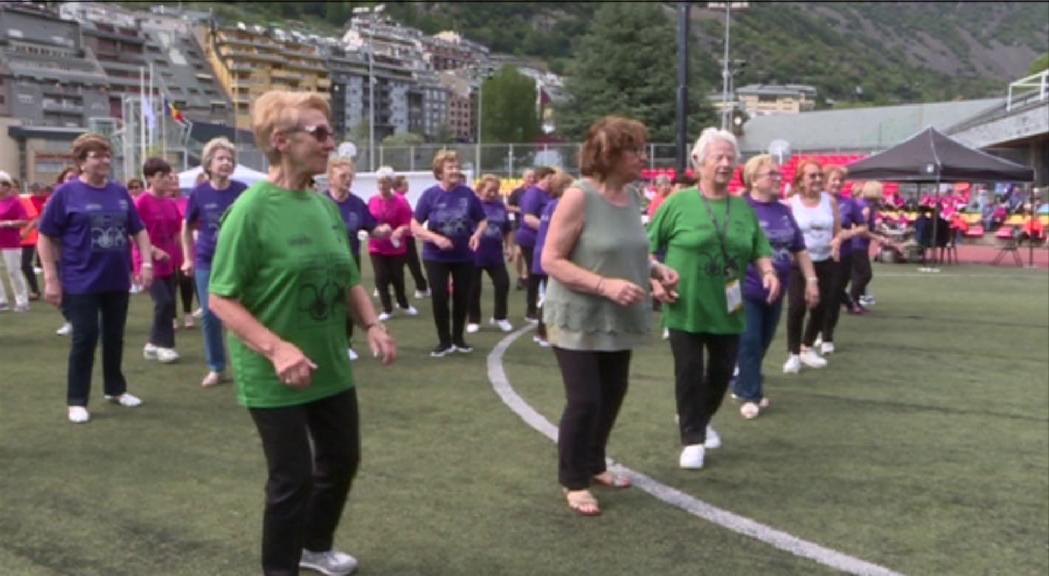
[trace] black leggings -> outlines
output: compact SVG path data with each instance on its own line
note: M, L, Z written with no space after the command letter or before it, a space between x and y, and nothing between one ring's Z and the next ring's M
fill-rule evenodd
M835 330L839 320L842 305L851 309L853 304L846 290L852 274L852 253L842 253L840 261L833 263L831 296L834 306L829 301L825 312L822 331L822 339L827 342L833 342Z
M420 263L415 237L408 237L405 239L407 247L407 252L405 256L405 261L415 283L416 291L423 292L428 291L428 284Z
M176 314L175 292L176 288L176 279L174 275L155 277L148 291L154 303L152 323L150 333L149 343L161 348L175 348L175 336L173 324Z
M815 308L809 311L804 296L807 281L798 266L792 267L788 291L787 335L789 354L799 354L802 343L811 348L817 335L823 329L823 320L827 306L840 306L837 295L832 293L834 262L830 259L813 263L818 281L820 304ZM807 324L804 322L807 311L809 316ZM805 329L803 339L802 334L803 324Z
M582 490L590 486L592 478L606 470L605 448L627 390L631 350L607 352L570 350L553 347L560 368L565 389L566 403L560 422L558 439L559 459L559 480L562 486L570 490Z
M176 272L178 290L181 300L183 312L186 315L193 313L193 301L195 290L195 280L193 276L184 275L179 268ZM177 317L177 309L176 314Z
M671 329L668 334L674 360L675 382L675 392L681 442L686 446L705 443L706 438L706 428L720 407L736 364L739 346L740 336L735 334L729 335L693 333ZM704 348L708 357L704 361Z
M525 264L528 275L526 298L526 317L531 318L537 318L537 302L540 282L542 278L541 275L533 274L533 260L537 255L534 254L534 247L527 247L521 246L521 250L525 260Z
M475 267L474 272L468 314L469 322L478 325L481 321L481 303L483 272L487 272L492 281L494 290L494 305L493 318L498 321L507 319L509 284L509 278L505 264L501 261L497 264L484 267Z
M854 303L859 301L860 296L864 295L873 275L868 250L861 250L853 253L852 273L851 296Z
M383 311L392 314L393 306L389 290L392 285L398 306L406 310L409 306L405 291L404 272L405 255L384 255L371 252L370 256L375 276L376 287L379 293Z
M35 246L23 246L21 257L21 268L27 284L30 296L39 296L40 292L36 274L35 274L33 262L36 251Z
M458 262L442 262L428 260L424 262L431 289L433 314L439 342L444 347L454 344L462 344L470 292L474 267L472 261ZM453 284L453 292L451 296L451 322L449 322L449 278Z

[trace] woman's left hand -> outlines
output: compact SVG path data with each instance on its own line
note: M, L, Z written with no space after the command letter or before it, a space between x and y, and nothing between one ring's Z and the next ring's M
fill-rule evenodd
M381 324L374 324L368 331L367 335L370 349L374 357L380 357L383 365L389 365L393 363L397 355L396 343L394 339Z
M762 283L763 287L769 294L767 301L770 304L776 301L779 297L781 286L778 278L775 273L762 275Z
M477 251L479 247L481 238L481 234L477 233L470 236L468 246L471 251Z
M656 274L656 279L668 293L674 293L680 279L679 275L676 270L662 263L657 263L655 268Z

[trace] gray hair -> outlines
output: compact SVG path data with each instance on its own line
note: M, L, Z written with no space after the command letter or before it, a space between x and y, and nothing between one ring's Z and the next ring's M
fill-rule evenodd
M210 168L210 164L219 150L226 150L231 154L234 165L236 165L236 149L233 143L224 137L217 137L208 141L203 148L201 156L201 165L204 173L211 178Z
M665 174L659 174L654 180L654 185L659 186L666 185L670 185L671 181L670 177Z
M719 140L730 144L733 148L736 158L739 159L740 153L737 140L733 133L727 130L709 127L702 131L691 151L692 165L694 169L697 169L702 165L706 158L708 148L714 141Z

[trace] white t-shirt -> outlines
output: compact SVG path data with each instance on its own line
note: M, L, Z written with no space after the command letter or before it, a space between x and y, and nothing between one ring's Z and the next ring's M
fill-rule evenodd
M802 201L800 193L790 197L789 203L796 221L803 234L807 250L812 261L817 262L829 259L832 251L831 244L834 234L834 213L831 195L825 192L820 194L820 203L814 207L808 207Z

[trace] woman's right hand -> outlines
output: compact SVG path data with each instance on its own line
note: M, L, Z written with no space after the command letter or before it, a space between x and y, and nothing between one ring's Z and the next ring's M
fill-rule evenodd
M440 250L445 251L452 250L454 246L453 242L445 236L434 234L432 241Z
M192 259L187 258L183 262L181 266L181 270L185 276L192 278L194 273L193 263Z
M615 278L603 278L600 282L600 295L622 306L629 306L639 302L645 297L645 291L639 286L627 280Z
M304 389L311 384L312 373L317 367L298 347L291 343L281 340L276 346L271 356L270 360L281 383L291 388L298 389Z
M62 291L61 286L58 280L53 278L45 278L44 295L45 301L57 307L61 307L62 299Z

